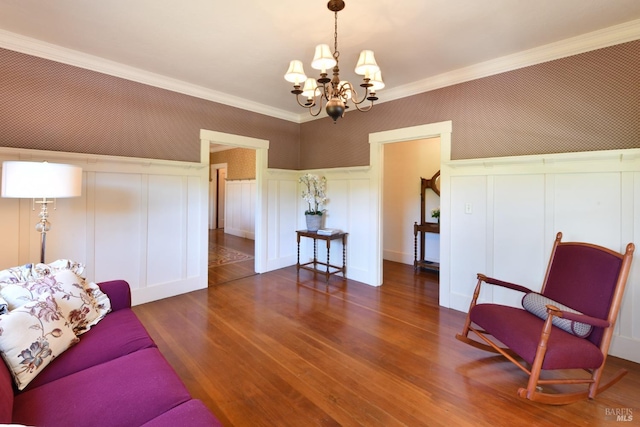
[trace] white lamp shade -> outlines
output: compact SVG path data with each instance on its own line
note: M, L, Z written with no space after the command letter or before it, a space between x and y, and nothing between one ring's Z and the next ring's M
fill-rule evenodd
M317 87L317 83L315 79L311 78L307 78L304 85L302 95L307 98L312 98L315 96L315 92Z
M337 63L328 45L326 44L321 44L316 46L315 54L313 60L311 64L312 68L323 71L334 67Z
M379 66L377 64L374 56L374 52L370 50L363 50L360 54L355 70L355 74L363 75L370 78L374 73L380 70Z
M4 161L2 167L1 196L9 198L60 198L81 196L82 183L82 168L72 165L42 162Z
M375 92L384 88L385 84L382 79L381 72L382 71L376 71L371 78L370 82L373 86L369 89Z
M299 60L291 60L289 68L284 77L286 81L293 83L296 85L298 85L306 80L306 75L305 75L302 62Z

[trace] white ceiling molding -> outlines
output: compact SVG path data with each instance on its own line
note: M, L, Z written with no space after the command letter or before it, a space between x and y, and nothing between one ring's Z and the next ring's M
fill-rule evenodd
M10 50L90 70L172 91L250 111L269 116L289 121L298 122L298 115L293 113L216 91L175 79L98 57L6 31L0 29L0 47Z
M299 114L290 112L174 79L55 45L6 31L0 29L0 47L19 52L98 72L200 98L288 121L302 123L326 117L326 113L322 112L318 117L311 117L305 109ZM460 83L525 67L634 40L640 39L640 19L625 23L546 45L448 72L409 84L382 91L380 103L390 101Z
M629 22L535 48L445 73L406 85L385 90L381 94L381 103L449 86L538 64L618 44L640 39L640 19Z

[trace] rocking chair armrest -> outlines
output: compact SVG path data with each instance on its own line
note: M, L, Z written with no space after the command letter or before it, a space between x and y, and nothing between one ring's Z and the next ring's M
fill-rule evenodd
M588 324L595 327L600 327L605 328L610 326L610 322L604 319L597 318L587 315L560 310L560 309L552 305L546 305L548 314L559 317L569 320Z
M523 286L503 281L483 275L482 273L477 275L478 280L480 280L486 283L503 287L525 293L529 293L533 291Z

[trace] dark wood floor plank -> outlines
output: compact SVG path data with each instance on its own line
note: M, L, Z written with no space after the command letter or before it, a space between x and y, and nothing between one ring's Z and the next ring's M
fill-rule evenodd
M323 276L290 267L223 283L211 283L207 289L135 307L137 313L162 351L195 397L202 399L226 426L510 426L528 425L549 426L610 425L607 409L628 408L640 413L640 365L610 357L604 376L611 375L622 366L631 372L618 384L594 400L558 407L543 405L523 400L516 396L517 388L526 384L526 376L509 362L461 343L453 337L462 329L465 314L438 306L438 275L427 272L414 273L413 266L384 262L384 286L372 287L335 276L326 284Z

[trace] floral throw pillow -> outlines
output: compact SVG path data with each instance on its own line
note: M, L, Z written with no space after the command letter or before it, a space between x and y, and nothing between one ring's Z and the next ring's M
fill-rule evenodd
M96 284L87 284L85 280L77 275L71 270L64 269L20 283L5 283L0 290L0 296L6 300L10 310L14 310L31 301L36 301L43 293L49 293L55 298L64 317L78 336L89 330L91 326L97 324L111 309L110 302L106 296L100 292ZM98 296L98 301L94 295Z
M0 288L7 283L19 283L24 282L33 278L34 274L33 264L28 263L22 266L13 267L0 271Z
M86 278L84 274L85 267L84 264L74 261L66 259L59 259L46 265L42 263L37 264L33 267L34 271L34 275L36 274L39 276L45 276L63 270L70 270L80 277L84 279Z
M23 389L54 359L79 340L64 317L56 300L50 293L43 293L35 300L27 303L7 314L0 315L0 352L11 372L19 390Z

